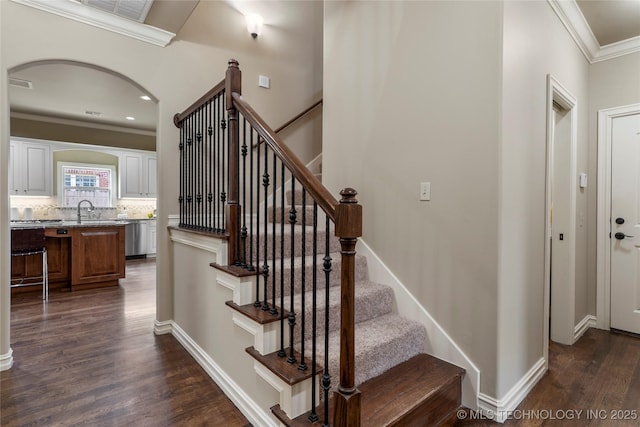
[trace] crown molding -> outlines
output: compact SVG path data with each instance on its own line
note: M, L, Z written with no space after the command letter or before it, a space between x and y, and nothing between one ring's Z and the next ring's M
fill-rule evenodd
M575 0L546 0L561 21L580 49L586 58L591 64L633 53L640 52L640 36L604 46L600 46L590 27L579 8Z
M86 6L74 1L66 0L10 0L16 3L54 14L83 23L110 31L158 46L163 47L167 46L175 36L175 34L165 30L130 20L92 8Z

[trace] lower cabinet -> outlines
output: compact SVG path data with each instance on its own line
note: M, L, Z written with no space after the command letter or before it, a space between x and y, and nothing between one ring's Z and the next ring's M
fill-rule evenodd
M116 227L80 227L72 229L72 248L71 273L72 289L81 288L87 288L118 285L118 279L125 277L125 226Z
M74 290L119 285L118 279L125 277L125 226L83 227L62 228L63 233L59 233L57 228L49 228L45 230L47 252L49 284L50 289L67 288ZM42 255L33 255L29 256L11 256L11 284L25 284L41 282L42 272ZM32 287L18 287L10 289L13 293L41 290L41 284Z

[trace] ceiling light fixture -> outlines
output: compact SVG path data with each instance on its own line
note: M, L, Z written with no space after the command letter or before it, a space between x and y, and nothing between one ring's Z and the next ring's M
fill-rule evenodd
M143 95L139 97L141 98L140 99L147 101L149 101L152 99L147 95Z
M131 121L135 120L135 117L129 116L125 117L126 120L130 120Z
M252 13L245 16L247 27L248 32L250 33L251 37L255 39L259 35L261 34L264 20L259 14Z

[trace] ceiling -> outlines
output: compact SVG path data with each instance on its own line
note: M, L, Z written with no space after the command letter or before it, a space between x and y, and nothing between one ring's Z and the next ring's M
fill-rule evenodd
M577 0L577 4L595 37L601 47L636 37L640 36L640 0Z
M89 124L112 125L127 129L156 131L157 109L154 100L144 101L139 97L145 93L131 82L100 70L72 63L45 63L10 73L10 78L24 81L19 83L23 86L30 82L31 88L9 85L9 97L12 114L33 115L55 119L73 120ZM562 21L581 21L587 33L591 32L597 41L597 46L591 50L618 44L637 37L640 42L640 0L549 0L554 10L572 7L576 12ZM147 28L156 28L170 36L169 40L179 32L198 4L200 0L154 0L147 12L143 24L125 19L127 25L134 25ZM104 17L106 13L81 3L114 3L106 0L71 0L66 4L95 11L97 15ZM12 0L29 6L38 5L49 7L52 3L42 0ZM225 0L232 5L238 1ZM126 120L127 115L136 119Z

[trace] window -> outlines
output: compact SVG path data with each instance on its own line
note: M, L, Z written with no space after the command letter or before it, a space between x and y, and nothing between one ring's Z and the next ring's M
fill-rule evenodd
M58 162L58 196L60 206L69 207L75 207L82 200L88 200L92 202L95 207L110 207L114 206L115 186L115 166L107 165L77 164L65 162Z

